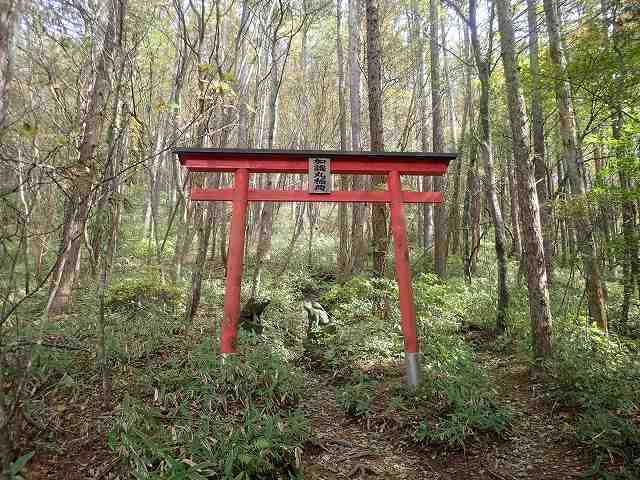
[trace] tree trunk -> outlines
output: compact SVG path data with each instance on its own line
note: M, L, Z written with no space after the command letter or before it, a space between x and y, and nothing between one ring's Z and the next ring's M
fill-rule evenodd
M297 202L295 205L294 222L294 226L290 242L287 248L283 265L281 268L278 276L283 276L293 256L294 247L301 234L303 229L305 212L308 205L306 202Z
M270 52L271 65L270 82L270 90L268 108L268 116L267 141L266 148L271 149L273 147L277 122L278 108L278 97L280 85L278 55L278 32L284 18L284 11L280 11L277 23L273 28L271 39ZM268 256L271 249L272 232L273 228L274 202L263 202L259 223L259 228L255 259L255 265L252 282L250 298L255 299L260 288L262 271L264 263ZM266 174L265 189L269 190L273 188L273 179L271 174Z
M419 11L419 5L417 0L412 0L411 6L412 14L412 40L414 47L415 67L415 92L417 108L417 118L418 126L417 131L419 135L418 149L424 152L429 150L428 132L426 126L427 117L426 112L426 106L424 62L424 49L422 29L423 27L423 20ZM424 203L421 207L422 211L422 216L421 220L422 228L420 232L425 258L427 251L433 246L433 205ZM429 176L424 176L419 183L419 187L424 191L433 191L433 177Z
M475 168L477 164L475 157L472 164L470 156L471 143L476 144L474 140L467 142L467 125L470 131L474 129L472 106L473 102L473 97L471 85L472 71L469 34L468 27L463 23L464 32L463 37L463 47L464 57L466 64L464 71L464 103L462 129L457 148L458 152L466 151L469 159L467 167L467 177L465 181L463 204L462 233L462 251L464 264L467 266L467 259L470 252L469 245L470 238L469 233L471 214L471 199L472 177L469 175L478 175ZM460 220L457 208L450 209L450 226L459 224ZM453 254L459 251L460 232L456 233L454 232L451 246ZM455 179L455 188L459 191L453 195L459 200L462 178ZM462 159L459 155L460 168L456 173L457 177L462 177ZM469 273L469 279L471 274L465 269L465 273Z
M361 110L360 87L361 78L359 60L361 45L360 37L361 13L361 7L360 0L349 0L349 28L348 51L349 75L350 119L351 141L351 150L358 151L362 149L361 138ZM366 213L366 205L362 203L355 203L352 207L351 234L351 262L350 269L353 274L361 273L364 269L367 252L367 247L364 235L364 221ZM364 190L364 177L360 175L352 175L352 190Z
M8 102L8 89L12 71L11 58L14 30L18 15L19 0L4 1L0 7L0 142L1 144L7 124ZM0 478L8 477L8 470L13 459L15 440L12 433L11 395L6 395L5 381L0 384ZM0 367L4 372L5 365L0 363ZM0 355L0 362L4 359Z
M522 243L520 233L520 219L518 201L518 192L515 185L514 174L517 168L514 157L508 160L508 172L507 177L509 189L510 207L512 238L512 242L510 255L522 262Z
M464 208L464 270L466 279L470 282L472 276L476 271L480 240L480 231L479 227L481 212L481 203L482 199L479 170L477 155L477 141L471 140L469 156L469 166L467 171L466 188Z
M383 102L382 91L381 50L379 24L379 15L377 0L366 0L367 36L367 64L371 152L384 151L383 126L383 115L382 106ZM372 230L374 247L373 258L373 268L375 273L380 276L384 276L386 253L388 242L386 219L386 206L382 204L374 204L372 208ZM385 176L375 175L373 179L373 189L380 188L386 181Z
M489 108L490 82L490 72L491 58L482 58L479 36L477 32L477 5L476 0L469 0L469 24L471 41L481 86L479 113L480 127L480 151L485 170L485 189L495 229L495 247L498 266L498 301L496 313L496 328L498 332L503 332L506 328L507 311L509 303L509 295L507 283L507 263L505 227L497 192L494 169L490 113Z
M307 257L307 265L311 271L313 267L313 244L315 229L319 219L319 205L316 203L311 203L307 206L306 210L308 222L308 234Z
M639 246L637 224L637 212L636 205L632 198L622 197L622 230L624 242L623 262L623 298L621 307L620 326L623 330L629 328L629 315L633 293L640 278L640 269ZM613 114L612 137L619 142L614 150L617 157L621 159L628 155L623 140L624 113L622 106L624 95L624 82L617 81L617 94L613 96L611 105ZM618 68L618 74L624 79L627 75L627 67L620 43L621 37L620 24L614 9L612 21L613 26L611 42L607 42L613 48ZM624 166L620 166L618 172L620 188L624 193L632 190L633 184ZM608 24L605 24L605 31L608 31ZM640 295L640 284L637 289ZM608 13L603 17L608 18Z
M344 83L344 58L341 31L342 20L341 1L336 1L336 38L338 81L337 87L338 91L339 119L340 143L340 150L343 151L347 149L347 138L346 115ZM339 238L337 256L338 278L345 279L349 272L349 240L348 217L348 207L346 203L340 203L338 207ZM350 182L350 178L346 175L342 175L340 179L341 189L348 190Z
M88 103L81 130L82 134L79 149L79 154L72 186L72 192L67 203L67 208L62 245L60 253L65 261L58 261L58 266L52 278L60 280L52 284L52 299L47 310L48 314L62 313L70 306L72 298L72 289L79 270L82 241L93 197L93 186L95 178L95 152L101 136L109 84L108 85L109 73L108 68L114 44L114 27L116 7L109 4L102 47L98 56L93 82L88 97Z
M530 317L535 356L537 360L547 359L552 351L552 320L547 283L542 231L534 170L534 166L529 155L529 147L526 140L526 116L516 55L512 14L510 0L496 0L500 34L501 51L506 83L508 109L512 135L512 141L518 190L519 207L524 221L522 226L525 244L525 256Z
M2 6L0 6L0 140L6 127L8 107L8 89L12 74L12 67L11 63L12 47L14 32L21 5L21 0L3 0Z
M208 202L206 207L202 213L204 218L198 222L198 239L199 237L198 251L192 276L192 281L191 296L189 304L186 309L184 323L188 325L192 324L200 304L201 292L204 271L206 270L207 258L207 254L212 231L215 227L216 219L216 209L213 202ZM214 180L214 189L219 188L220 182L219 173Z
M549 189L547 185L547 172L545 156L545 149L543 104L541 96L541 88L538 39L537 20L537 0L527 0L527 10L529 41L529 61L531 76L531 124L533 140L534 163L536 184L543 234L546 271L549 285L553 284L553 258L554 254L553 241L553 221L550 200Z
M444 152L445 148L444 141L444 124L442 108L442 98L440 78L440 58L438 8L439 4L437 0L430 0L430 50L432 122L432 151L437 152ZM447 238L448 240L446 208L443 203L434 207L434 271L443 279L446 275L446 266L448 251ZM434 190L443 192L445 183L442 177L435 177L433 181Z
M117 52L120 57L115 90L112 96L112 119L107 129L106 138L107 149L106 160L107 167L103 176L102 183L100 190L100 198L96 206L99 217L101 211L105 209L109 200L113 201L112 197L113 189L110 181L104 181L107 179L113 178L117 170L114 165L119 147L123 140L122 135L125 129L123 126L123 111L125 108L125 102L122 96L122 92L124 84L123 80L126 64L126 55L123 55L121 51ZM95 277L100 260L103 238L103 227L102 222L97 221L95 225L91 247L94 256L92 260L92 273ZM121 46L121 38L119 35L118 41L119 51Z
M566 73L566 60L560 34L560 25L556 0L544 0L544 4L549 40L549 47L551 63L554 70L553 74L560 123L559 128L563 146L565 163L574 201L583 202L586 196L584 177L581 172L582 164L581 154L578 143L576 122L573 109L569 82L565 79ZM586 289L590 319L604 332L608 331L607 314L600 271L593 234L594 229L587 211L579 208L574 219L579 251L582 258L586 279Z
M461 151L463 147L464 138L466 134L466 128L469 114L471 90L468 86L468 77L465 68L465 84L462 126L460 138L458 138L456 125L454 116L455 110L455 103L451 77L452 75L450 67L448 64L447 54L443 50L444 66L446 75L448 122L450 137L449 141L451 151ZM447 240L448 250L451 254L455 254L459 253L460 243L460 193L462 177L463 163L462 159L458 158L457 162L454 162L452 176L452 195L449 201L448 230L448 238ZM443 37L445 36L443 23ZM465 56L467 51L465 47Z

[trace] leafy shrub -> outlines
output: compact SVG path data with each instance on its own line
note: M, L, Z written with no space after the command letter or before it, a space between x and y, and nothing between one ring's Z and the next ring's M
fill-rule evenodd
M323 295L320 302L329 313L333 324L331 328L325 328L314 336L317 349L327 365L334 369L342 367L351 368L354 363L399 358L403 350L397 299L397 287L394 281L384 278L356 277L342 285L337 285Z
M196 402L209 408L216 408L222 412L235 408L252 406L267 411L290 408L296 406L303 392L302 376L283 363L282 357L257 339L245 355L229 357L223 366L210 350L209 341L203 342L194 353L189 364L181 365L171 361L166 363L161 370L149 372L143 383L157 389L158 402L164 402L167 409L175 409L184 401Z
M360 417L368 416L370 414L373 401L375 397L375 386L371 383L367 377L361 376L359 377L354 377L355 383L353 383L341 386L336 389L336 402L338 408L353 416Z
M173 257L175 250L175 238L168 238L161 253L158 251L155 242L151 241L148 239L141 239L133 243L131 247L131 253L135 258L144 259L155 257L160 253L162 257L169 258Z
M552 399L564 407L578 408L580 412L576 426L576 435L579 440L592 446L599 457L608 457L616 455L624 460L629 473L640 474L640 467L637 463L640 456L640 364L636 354L627 348L624 343L614 336L606 336L595 328L580 332L575 327L558 334L553 362L554 382L549 392Z
M426 366L430 380L425 382L426 396L440 405L441 415L430 421L422 420L414 433L414 437L417 441L433 444L463 445L466 438L480 432L492 432L499 433L505 430L510 423L511 413L497 405L494 392L484 371L475 364L471 348L458 336L434 336L426 346Z
M301 397L303 389L302 377L289 367L283 364L283 360L280 355L263 346L251 348L244 360L237 358L231 358L225 366L221 368L215 382L216 391L228 399L245 402L263 402L267 401L280 408L296 405Z
M272 478L286 472L293 472L298 466L302 446L308 434L307 422L301 412L295 407L302 393L301 375L283 365L281 357L258 339L253 338L250 353L244 358L230 358L223 366L212 353L209 342L203 342L192 354L189 362L178 362L171 359L159 369L150 371L140 378L140 392L147 392L147 398L126 398L109 437L109 444L112 449L122 455L135 477L147 479L218 478L233 479Z
M180 288L163 282L159 276L153 276L153 271L148 271L143 276L126 278L113 284L107 292L106 303L107 353L113 362L127 364L140 361L147 363L171 349L173 344L180 343L180 338L175 336L184 329L184 324L178 313L184 306L184 293Z
M146 479L192 479L215 478L233 479L272 478L278 472L293 471L298 467L301 449L308 432L307 423L300 411L268 414L254 408L247 409L236 418L212 416L195 412L167 418L157 410L129 399L124 403L122 412L109 436L109 446L127 461L135 478Z
M341 285L336 285L322 296L321 303L328 312L340 316L346 313L352 322L366 319L374 315L380 317L388 314L389 302L397 304L397 286L394 281L386 278L358 276Z
M448 279L445 284L437 275L430 273L421 273L415 279L413 283L418 321L418 326L425 334L432 335L434 331L449 334L458 330L463 323L482 327L488 329L494 328L496 298L495 293L495 281L489 278L479 277L474 279L473 285L469 285L460 277Z
M159 306L165 311L175 312L177 307L183 300L183 292L174 285L167 284L157 278L150 275L146 275L142 277L133 277L125 279L111 286L107 294L107 299L106 303L109 308L113 310L129 310L137 308L141 306Z

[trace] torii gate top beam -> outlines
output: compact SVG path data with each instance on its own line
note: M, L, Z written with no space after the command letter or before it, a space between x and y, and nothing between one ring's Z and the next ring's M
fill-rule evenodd
M308 159L315 157L331 158L331 172L337 174L385 174L395 170L401 175L419 175L440 176L446 173L449 162L457 157L454 153L388 152L354 152L332 151L294 150L219 149L211 148L177 148L174 152L178 155L180 163L190 171L197 172L233 172L243 167L251 173L298 173L303 174L308 172Z

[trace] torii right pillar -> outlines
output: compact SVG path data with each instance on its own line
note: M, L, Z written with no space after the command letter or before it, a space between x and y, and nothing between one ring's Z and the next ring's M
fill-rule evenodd
M412 287L407 234L405 209L402 194L401 179L399 171L391 171L388 175L388 186L391 198L391 224L394 243L396 278L398 283L401 324L404 341L406 369L406 379L408 386L414 388L418 386L421 380L421 372L419 348L416 327L416 311Z

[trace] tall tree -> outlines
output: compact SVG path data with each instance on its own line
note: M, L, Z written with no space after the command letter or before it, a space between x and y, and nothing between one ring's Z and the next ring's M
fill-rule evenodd
M13 39L19 4L18 0L3 1L0 7L0 141L2 140L6 126L8 107L8 89L11 78L11 60ZM4 385L0 385L0 477L6 476L13 457L13 447L18 439L14 438L15 429L11 428L14 416L9 398L6 394Z
M346 150L347 145L346 111L344 85L344 56L342 40L342 0L337 0L336 5L336 37L337 69L338 77L337 82L339 114L340 150ZM341 203L338 207L338 230L339 236L337 256L338 260L338 273L343 279L348 272L349 262L349 249L348 208L346 203ZM340 180L342 190L348 190L350 182L350 178L346 175L342 175Z
M361 21L361 0L349 0L349 28L348 51L349 77L350 122L351 140L351 150L358 151L362 149L361 132L361 102L360 93L361 73L359 59L361 47L360 31ZM367 252L367 248L364 236L364 230L366 210L366 205L361 203L355 203L352 207L351 240L351 271L358 274L363 270ZM364 176L355 174L352 178L353 190L364 190Z
M21 0L4 0L0 6L0 139L4 131L8 107L8 89L11 78L12 68L11 64L12 48L15 26L17 21Z
M463 50L465 66L463 100L463 115L461 123L461 131L459 136L455 116L455 95L452 78L454 69L449 60L449 56L443 44L444 69L446 76L448 123L449 139L449 151L463 151L471 101L471 90L467 82L467 73L469 66L466 45L463 45ZM460 245L460 203L462 176L464 163L463 156L459 155L458 159L452 166L452 194L449 201L448 228L448 251L453 254L459 253ZM445 20L442 21L443 39L445 36Z
M577 204L574 220L579 252L584 266L589 315L592 321L596 323L605 333L608 329L607 314L602 281L594 238L594 229L585 206L586 196L586 187L583 169L582 153L579 147L576 122L572 103L571 90L566 70L566 59L561 37L557 0L544 0L544 5L549 41L549 52L553 73L559 120L559 129L563 147L564 163L571 188L573 199Z
M507 310L509 303L509 295L507 279L507 262L505 226L497 191L493 155L491 120L489 107L490 95L490 79L492 60L494 11L492 6L489 18L489 43L487 52L483 55L477 24L477 0L470 0L468 19L456 4L450 4L468 25L472 49L480 83L479 115L480 131L479 148L485 171L484 179L485 183L485 192L494 224L496 257L498 265L498 302L496 312L496 328L500 333L506 329Z
M522 254L522 244L520 232L520 215L518 203L518 192L515 185L516 184L514 176L516 167L513 156L509 154L507 161L506 170L507 168L507 182L509 189L510 210L511 222L511 232L512 242L510 255L517 258L520 262Z
M444 132L444 118L442 106L442 91L440 79L440 68L439 21L438 8L439 4L438 0L430 0L430 55L431 85L432 129L432 151L437 152L445 151ZM445 277L448 246L448 241L446 207L439 205L434 208L434 270L441 277ZM443 191L445 183L441 177L435 177L433 184L436 191Z
M97 58L88 95L86 108L81 127L81 136L78 157L73 170L74 174L71 183L70 192L65 203L65 218L62 241L47 307L48 313L61 313L72 303L72 290L80 268L81 251L87 220L94 196L93 188L96 175L95 152L101 137L109 87L109 75L114 44L114 28L117 12L115 2L105 2L101 6L96 19L100 28L96 30L103 33L97 44Z
M268 109L268 122L265 148L273 149L278 112L278 98L280 90L282 72L285 66L290 46L291 38L289 38L285 54L280 54L279 50L280 36L280 29L284 26L286 13L284 6L280 2L280 8L274 18L271 29L269 54L270 62L270 83ZM260 287L264 261L268 258L271 247L274 211L274 202L263 202L259 220L258 238L256 247L255 262L250 297L255 298ZM264 188L268 190L274 188L274 180L272 174L266 174ZM282 56L282 62L283 66L279 64Z
M534 170L534 166L529 154L528 136L526 130L526 116L516 52L510 0L496 0L499 25L502 60L505 75L508 110L512 136L512 140L517 186L517 194L523 221L522 226L525 245L525 254L530 318L534 343L534 351L537 359L547 358L551 353L552 344L551 339L552 320L548 290L544 254L542 230Z
M549 285L553 282L553 258L554 254L553 243L553 223L550 200L549 189L547 185L547 171L545 155L544 118L542 96L542 90L540 70L537 13L537 0L527 0L527 12L529 43L529 64L531 75L531 104L530 109L536 183L536 187L540 208L541 220L543 231L546 271Z
M383 124L383 104L382 87L381 48L379 22L379 13L377 0L366 0L367 38L367 62L370 133L371 152L384 151ZM379 275L384 275L386 253L388 242L386 219L386 206L382 204L374 204L372 208L372 230L374 247L373 258L373 269ZM374 189L378 188L385 183L385 176L373 176Z
M624 192L631 191L634 183L625 165L628 161L630 147L629 142L624 140L625 113L623 107L625 92L625 79L629 78L627 62L623 50L625 43L630 40L622 26L624 22L620 19L621 7L617 1L609 2L603 0L602 4L604 25L605 47L613 54L614 64L617 68L614 75L619 75L619 79L611 79L616 89L610 97L610 103L613 119L611 127L611 135L614 140L614 152L618 165L618 178L620 189ZM640 251L637 215L638 207L631 197L622 194L622 229L624 244L622 260L623 266L623 294L620 323L623 328L629 328L629 318L634 290L637 286L640 294ZM609 38L609 17L611 24L611 38Z
M429 138L427 126L427 97L425 93L424 43L423 38L424 21L420 12L418 0L412 0L411 6L412 18L412 42L414 47L415 67L415 94L417 107L418 131L419 136L418 141L418 149L424 152L429 151ZM433 245L433 205L425 203L422 207L422 245L426 253ZM421 180L421 187L423 191L433 191L433 176L423 176Z

